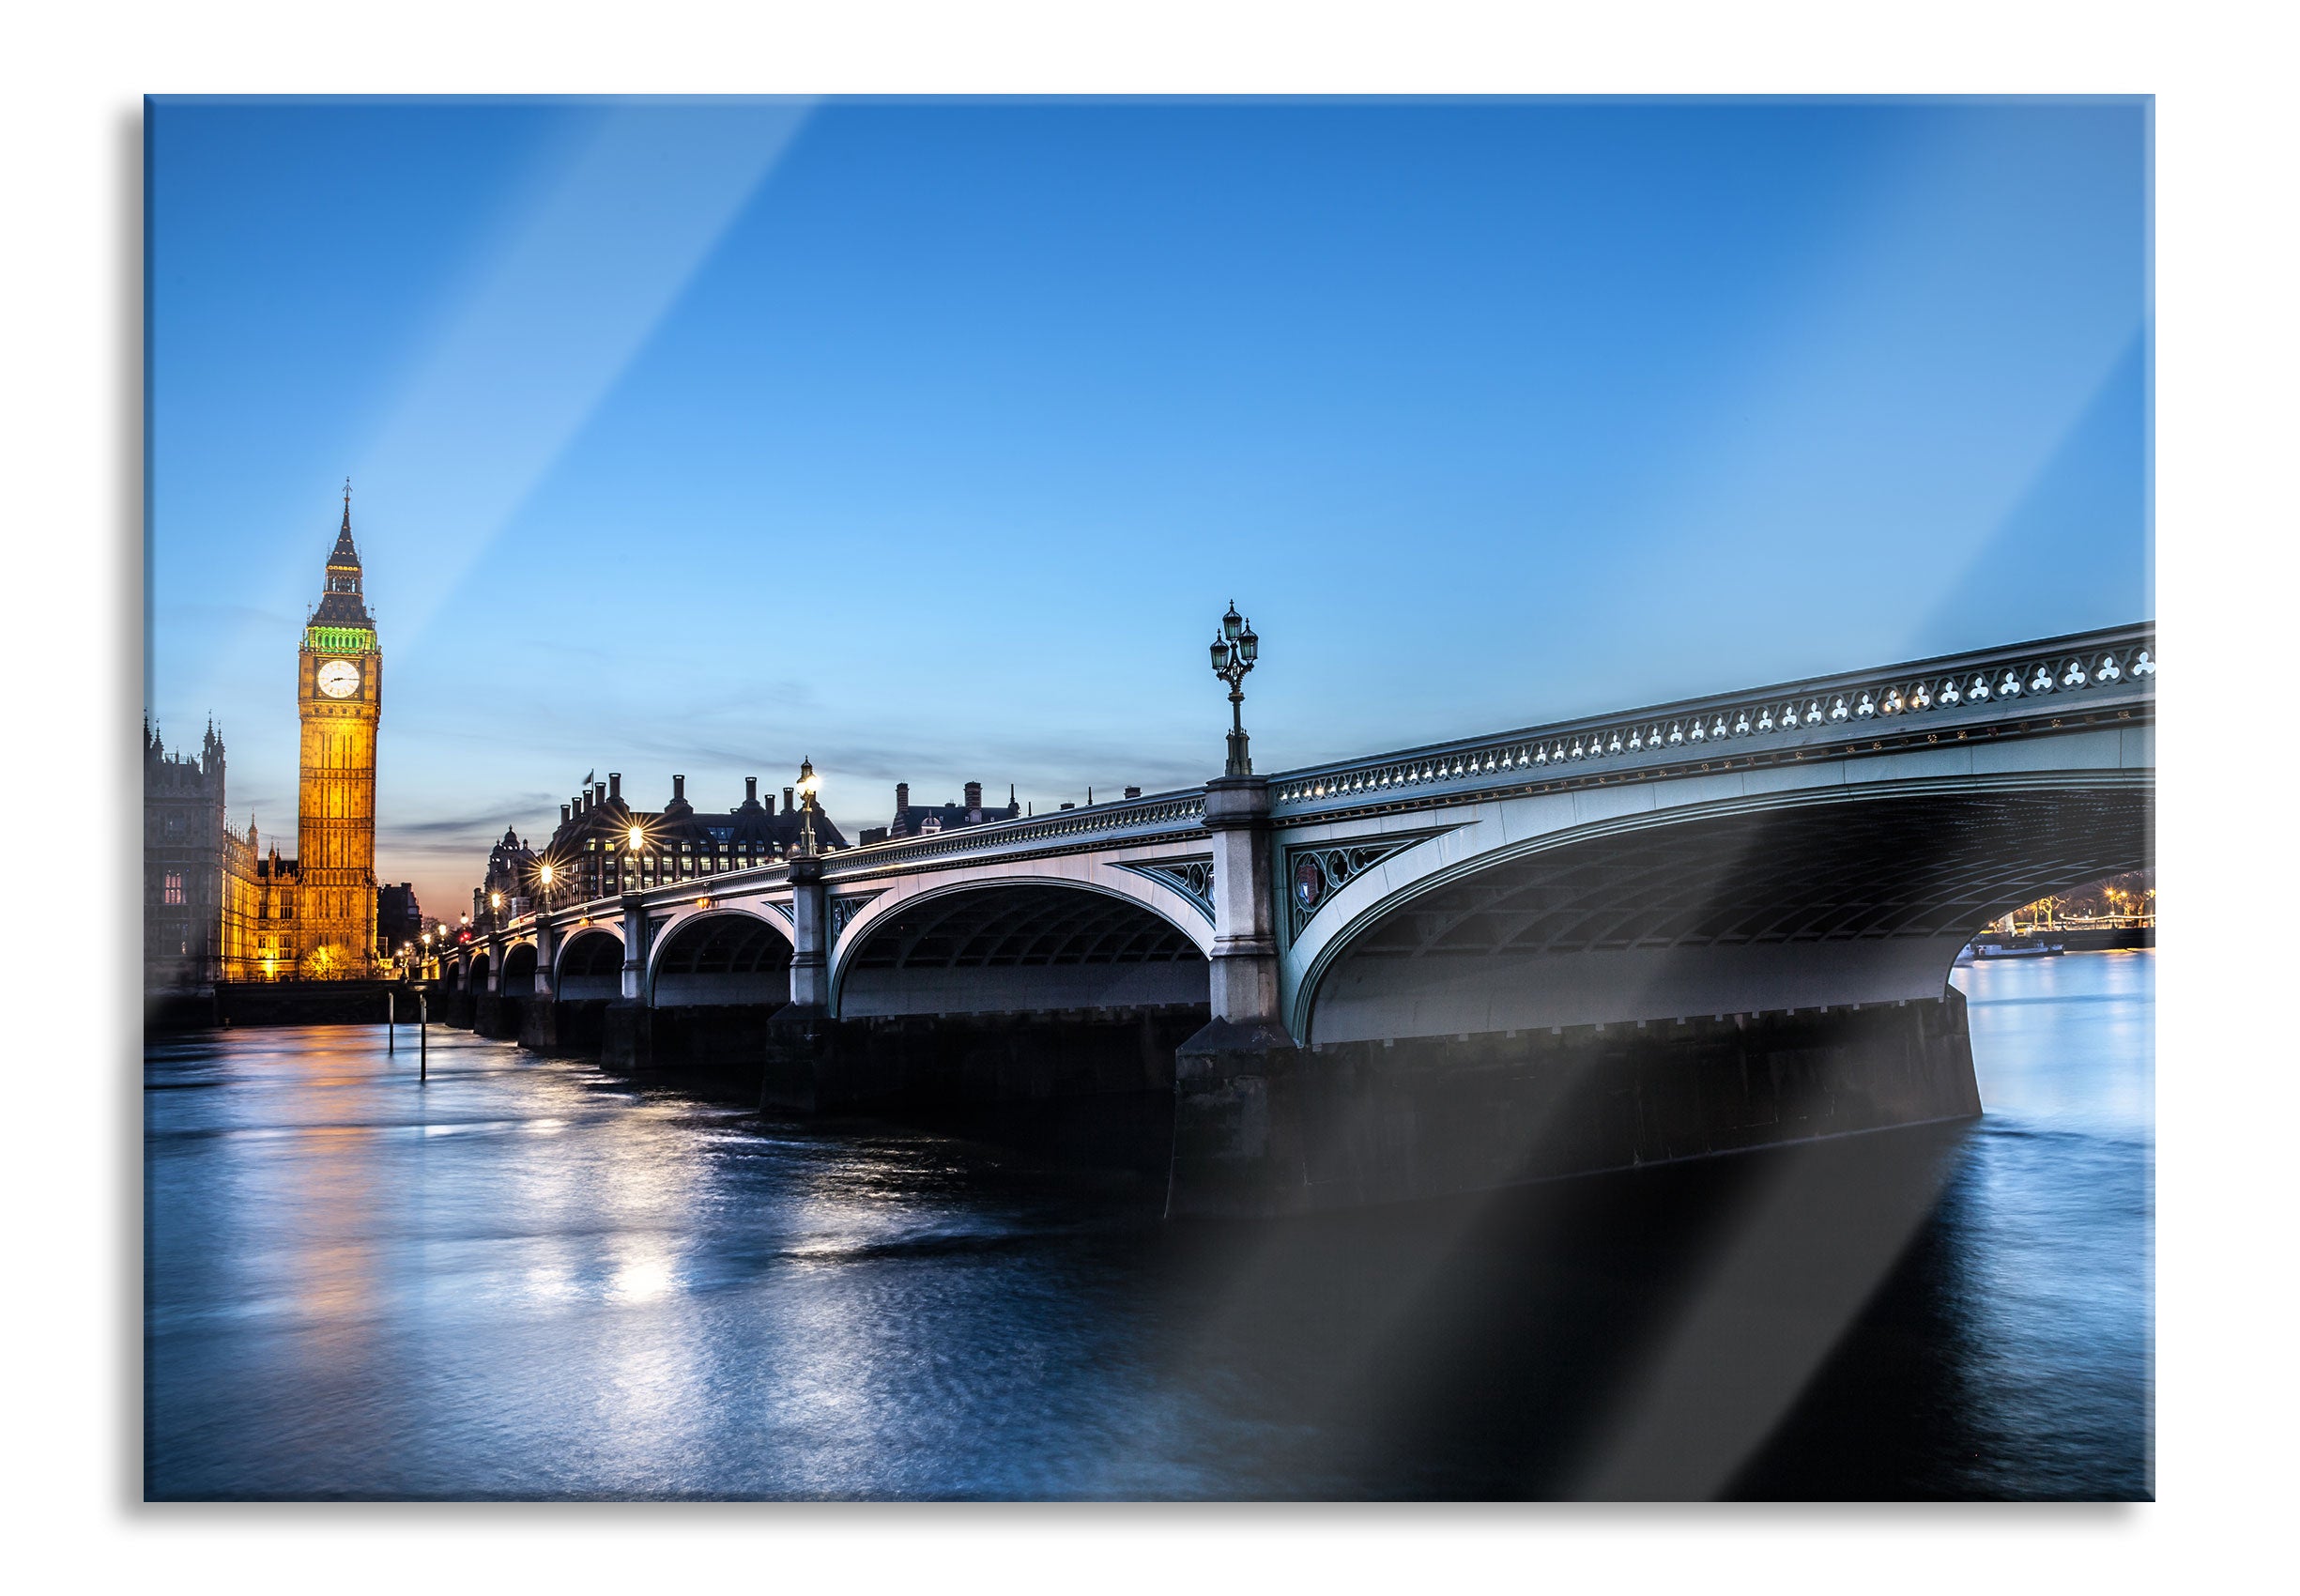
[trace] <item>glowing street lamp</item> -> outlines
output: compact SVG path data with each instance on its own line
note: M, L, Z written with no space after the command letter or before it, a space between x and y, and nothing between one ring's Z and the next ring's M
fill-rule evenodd
M1241 776L1251 775L1247 735L1242 727L1242 680L1254 668L1258 655L1258 637L1232 602L1221 622L1221 633L1209 648L1213 673L1230 684L1229 698L1233 710L1233 729L1229 735L1224 776Z
M804 759L795 790L801 801L802 814L802 829L799 851L803 856L812 856L817 852L813 823L820 780L812 767L810 759Z

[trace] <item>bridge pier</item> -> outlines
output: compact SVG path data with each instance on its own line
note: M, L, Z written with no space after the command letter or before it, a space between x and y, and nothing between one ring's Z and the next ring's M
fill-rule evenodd
M1267 1108L1241 1103L1215 1141L1203 1124L1190 1149L1177 1143L1170 1213L1261 1214L1312 1211L1427 1198L1900 1126L1977 1117L1981 1113L1962 994L1950 987L1941 999L1820 1011L1335 1044L1303 1050L1265 1089ZM1260 1159L1240 1156L1257 1136Z
M648 925L644 898L628 893L621 899L623 958L618 996L606 1005L602 1022L601 1059L603 1068L621 1072L636 1072L653 1065L653 1012L644 999Z
M534 926L536 963L532 977L530 993L520 1008L516 1038L523 1049L546 1052L558 1051L557 1002L553 985L556 948L553 924L547 916L538 916Z
M604 1057L606 1017L610 999L572 999L561 997L530 1002L523 1011L519 1041L523 1048L547 1055Z
M813 1049L806 1072L787 1051L763 1084L761 1112L771 1116L856 1113L915 1121L1093 1164L1160 1174L1171 1143L1175 1048L1204 1024L1205 1010L1196 1005L1158 1005L1127 1009L889 1016L817 1021L805 1031L787 1023L781 1034L787 1044L805 1037Z
M651 1068L654 1062L654 1010L634 1000L615 999L606 1004L601 1017L601 1065L607 1070L620 1073L634 1073Z
M792 956L790 970L790 1002L768 1021L760 1103L761 1113L805 1115L851 1108L860 1100L859 1089L840 1054L839 1029L829 1013L829 928L821 859L803 854L790 860L790 877L792 886Z
M547 996L533 998L522 1007L517 1040L524 1050L550 1054L559 1051L558 1004Z
M1268 784L1265 777L1228 776L1207 783L1204 813L1213 851L1211 877L1217 933L1209 963L1210 1020L1175 1051L1174 1117L1168 1205L1170 1215L1281 1211L1293 1205L1304 1158L1299 1050L1279 1016L1280 992Z
M477 1036L501 1040L515 1035L519 1024L516 1004L507 1005L497 991L489 990L479 993L474 1001L471 1028Z

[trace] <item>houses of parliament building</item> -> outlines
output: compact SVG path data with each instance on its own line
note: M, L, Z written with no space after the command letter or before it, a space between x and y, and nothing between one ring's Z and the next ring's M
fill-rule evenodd
M388 930L379 938L378 888L374 870L376 773L382 658L375 624L363 600L361 564L352 539L347 485L342 525L326 565L322 597L307 620L298 654L298 703L300 729L297 851L292 859L261 850L254 823L238 833L226 818L224 743L211 723L198 758L168 754L148 722L145 738L145 963L147 992L199 990L220 981L357 978L375 974L390 944ZM402 913L413 913L412 896L404 886L391 890Z

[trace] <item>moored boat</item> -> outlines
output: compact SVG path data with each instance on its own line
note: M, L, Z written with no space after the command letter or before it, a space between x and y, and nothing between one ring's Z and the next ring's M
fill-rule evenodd
M1956 963L1965 964L1980 959L2013 959L2062 956L2064 951L2062 943L2024 937L2006 940L1978 940L1969 944L1958 957Z

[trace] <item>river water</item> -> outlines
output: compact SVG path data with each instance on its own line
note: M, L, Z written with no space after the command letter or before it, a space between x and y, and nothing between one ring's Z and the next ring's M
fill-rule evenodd
M424 1083L406 1030L393 1056L379 1027L254 1030L153 1041L146 1057L146 1481L153 1499L314 1497L2144 1497L2152 1492L2154 954L1996 962L1963 971L1986 1116L1973 1127L1894 1132L1329 1220L1258 1225L1168 1225L1153 1182L1048 1170L980 1144L882 1127L761 1126L741 1104L628 1082L436 1028Z

